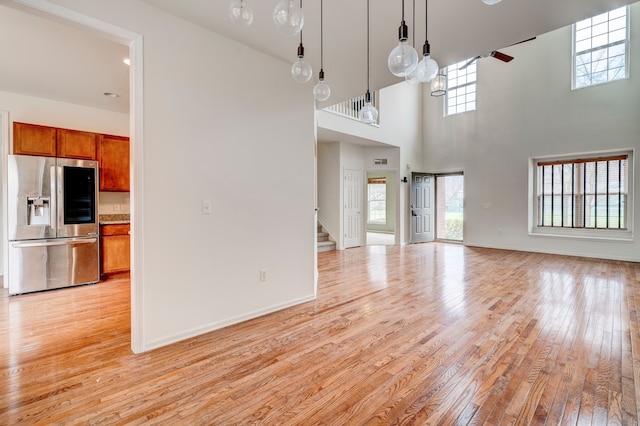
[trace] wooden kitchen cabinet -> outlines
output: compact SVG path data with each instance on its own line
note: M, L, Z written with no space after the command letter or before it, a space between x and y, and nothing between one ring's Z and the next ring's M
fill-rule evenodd
M96 145L98 136L96 133L52 127L26 123L14 122L13 131L13 154L71 158L80 159L95 160L97 155Z
M57 129L57 156L60 157L81 159L96 160L96 143L98 136L96 133L75 130L63 129Z
M130 192L130 169L129 138L120 136L101 135L98 145L98 159L100 166L100 191Z
M13 154L22 155L30 155L55 157L57 153L57 145L56 138L57 128L25 123L13 122Z
M130 224L115 224L111 225L100 225L100 246L101 268L101 275L106 275L120 273L127 273L130 269L130 237L129 233L130 229Z

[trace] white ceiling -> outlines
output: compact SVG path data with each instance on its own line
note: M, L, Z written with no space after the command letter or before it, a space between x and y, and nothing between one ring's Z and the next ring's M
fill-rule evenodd
M479 0L430 0L428 4L428 35L432 56L443 66L497 50L518 42L571 24L577 21L633 2L633 0L505 0L490 7ZM366 92L366 0L324 0L324 62L325 80L330 84L332 95L327 104L335 103ZM254 12L255 20L249 28L236 27L228 18L227 11L230 0L203 1L199 0L141 0L149 4L290 63L295 62L299 40L282 35L274 28L272 16L277 0L246 0ZM403 0L370 0L371 29L371 89L379 89L403 80L390 74L387 68L387 56L398 42L398 29L401 19ZM304 0L303 5L305 16L303 35L305 59L311 62L316 76L320 66L320 0ZM415 0L416 7L415 44L420 56L425 39L425 0ZM405 0L405 21L409 24L410 42L413 31L413 0ZM314 83L309 82L310 92Z
M129 69L120 61L129 53L126 46L104 39L93 33L0 5L0 90L20 93L116 111L128 112L128 87ZM633 2L629 0L505 0L493 6L487 6L480 0L431 0L428 4L429 39L432 55L442 66L500 49L523 40L570 24L574 22ZM332 89L332 95L327 104L363 94L366 88L366 0L325 0L324 5L324 67L326 78ZM227 15L228 0L140 0L146 3L209 29L288 63L295 61L299 39L287 37L277 32L272 21L272 12L277 0L247 0L254 11L255 18L252 27L242 28L233 25ZM386 65L387 55L397 42L398 27L400 23L402 0L371 0L371 89L375 90L402 81L389 72ZM320 0L306 0L303 4L305 23L303 34L306 58L312 63L316 78L320 60ZM415 44L419 52L424 41L425 0L416 0ZM405 0L405 16L411 36L413 30L413 0ZM106 98L104 92L120 93L120 99ZM2 0L3 4L14 7L12 0ZM310 94L314 82L309 82Z
M124 113L129 112L129 67L122 62L129 52L128 47L106 39L88 30L0 5L0 90ZM105 97L105 91L120 94L119 98Z

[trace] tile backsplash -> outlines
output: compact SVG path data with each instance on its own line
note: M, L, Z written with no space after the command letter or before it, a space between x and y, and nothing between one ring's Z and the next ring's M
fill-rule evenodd
M99 192L99 205L98 209L100 215L127 214L130 214L130 193L126 192Z

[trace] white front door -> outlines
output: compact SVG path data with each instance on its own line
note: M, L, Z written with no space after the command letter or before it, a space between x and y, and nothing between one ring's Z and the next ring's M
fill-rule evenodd
M363 171L345 169L344 174L344 183L343 187L344 197L344 248L358 247L363 245L362 238L362 217Z
M433 241L435 237L434 232L434 219L433 215L434 195L433 187L434 183L434 176L430 174L418 173L413 172L412 176L410 208L411 216L411 243L417 243Z

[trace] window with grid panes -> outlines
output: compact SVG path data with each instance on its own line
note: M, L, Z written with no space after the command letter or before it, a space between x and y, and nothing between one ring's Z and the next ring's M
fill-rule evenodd
M447 91L445 99L445 116L452 115L476 109L476 92L477 66L475 62L465 67L471 59L468 59L447 67L446 69L447 81Z
M576 23L573 27L573 88L575 89L627 78L628 74L628 51L629 29L628 7L625 6Z
M621 154L602 157L569 159L553 161L537 161L537 227L547 227L623 230L628 229L629 205L628 194L629 154Z
M369 178L367 187L368 191L368 215L367 222L371 224L386 224L386 177L380 177L378 178Z

